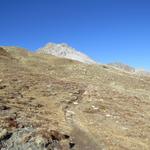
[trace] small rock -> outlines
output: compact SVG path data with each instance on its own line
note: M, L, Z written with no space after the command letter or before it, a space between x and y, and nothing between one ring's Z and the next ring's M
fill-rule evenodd
M40 108L44 106L41 104L36 104L36 106L34 107Z
M69 144L70 149L72 149L75 145L75 143L71 142Z
M78 105L78 102L73 102L73 104Z
M73 115L75 115L75 112L68 110L67 113Z
M13 78L12 81L18 81L18 79L17 78Z
M78 91L74 91L73 94L80 94L80 90L76 90Z
M27 134L29 135L25 135L22 140L22 143L26 143L30 141L29 140L32 138L31 134Z
M101 99L99 101L103 102L105 100Z
M29 97L29 100L34 100L36 98L32 97Z
M88 102L92 102L92 99L88 99Z
M92 107L94 110L98 110L99 108L94 106L93 104Z
M100 108L96 107L95 106L94 110L98 110Z
M106 117L111 117L111 115L110 114L106 114Z
M62 140L60 143L61 146L63 150L69 150L70 148L70 144L69 146L68 140Z
M119 123L118 119L116 122L117 123Z
M36 142L37 146L41 147L45 147L44 146L46 142L44 138L42 137L37 137L35 140L35 144Z
M78 100L78 97L76 96L74 96L70 99L73 101Z
M123 130L127 130L129 128L125 127L122 127Z
M46 88L51 88L52 85L50 84L46 86L48 87Z
M66 118L70 120L72 120L72 117L76 114L72 111L69 111L69 109L66 113Z
M18 122L17 122L15 117L9 117L5 119L8 124L9 128L10 127L18 128L18 124L19 126Z
M32 148L28 148L27 150L32 150Z
M5 85L2 85L1 84L0 89L4 89L8 86Z
M2 105L1 107L0 105L0 110L8 110L10 108L4 105Z
M0 132L0 141L5 139L9 138L10 134L11 133L8 133L7 129L1 129Z

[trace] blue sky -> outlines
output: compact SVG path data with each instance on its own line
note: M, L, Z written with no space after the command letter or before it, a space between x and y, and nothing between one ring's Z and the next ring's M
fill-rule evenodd
M27 48L27 49L34 50L44 45L48 42L52 42L61 43L59 42L67 43L73 47L85 53L95 60L103 63L116 62L122 62L138 68L143 68L150 70L150 0L0 0L0 45L15 45Z

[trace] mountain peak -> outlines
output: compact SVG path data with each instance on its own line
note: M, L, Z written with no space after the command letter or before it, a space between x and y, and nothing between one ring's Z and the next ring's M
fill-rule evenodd
M73 48L67 44L65 43L55 44L57 43L47 43L44 47L40 48L37 52L39 53L50 54L55 56L60 57L66 58L78 61L89 64L97 63L95 61L90 58L86 55Z

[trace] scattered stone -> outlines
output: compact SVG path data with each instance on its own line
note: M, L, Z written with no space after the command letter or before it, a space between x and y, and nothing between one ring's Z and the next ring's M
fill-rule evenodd
M44 147L46 143L46 140L42 137L38 136L40 137L38 137L35 139L35 143L36 143L38 147Z
M109 69L109 67L105 65L103 65L101 66L105 69Z
M106 117L110 117L111 115L110 114L106 114Z
M4 85L1 85L0 88L1 90L6 88L8 86Z
M105 100L101 99L99 101L103 102Z
M69 144L69 148L72 149L75 145L75 143L71 142Z
M38 104L34 107L39 108L43 107L43 105L42 104Z
M92 99L88 99L88 102L92 102Z
M32 150L32 148L28 148L27 150Z
M69 149L70 136L66 134L63 134L58 131L54 130L46 131L47 130L42 130L40 131L39 131L38 135L39 135L35 140L36 145L39 147L46 148L46 150L69 150L70 148Z
M74 102L73 103L73 104L78 105L78 102L76 101Z
M69 111L69 109L66 113L66 117L67 119L71 119L73 115L74 115L76 114L72 111Z
M94 110L98 110L99 108L94 106L93 104L92 107Z
M80 90L76 90L78 91L74 91L73 94L80 94Z
M5 105L1 105L3 106L0 106L0 110L7 110L11 108Z
M12 134L8 132L7 129L0 129L0 141L5 140L10 138L11 135Z
M76 96L74 96L70 99L73 101L78 100L78 97Z
M122 127L123 130L127 130L129 128L125 127Z
M63 139L68 138L68 136L66 135L64 135L58 132L59 131L51 130L50 132L52 140L54 140L59 141Z
M62 140L60 143L62 150L69 150L70 149L68 140Z
M12 81L18 81L18 79L17 78L13 78Z
M29 100L35 100L35 98L33 97L29 97Z
M9 128L10 127L18 128L18 124L19 125L16 120L15 118L9 117L5 119L8 124Z
M53 85L50 84L45 87L49 88Z
M116 122L118 125L119 121L118 120L114 122Z
M32 134L28 134L24 136L22 142L25 143L30 142L28 141L32 138Z

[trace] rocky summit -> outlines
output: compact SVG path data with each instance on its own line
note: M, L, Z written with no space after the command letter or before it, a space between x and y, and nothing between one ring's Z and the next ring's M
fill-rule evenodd
M58 57L62 57L74 60L85 63L90 64L92 64L96 62L84 54L80 52L75 49L64 43L60 44L50 43L47 44L43 47L37 50L38 53L50 54Z
M22 48L6 46L8 47L0 47L0 149L3 150L150 150L150 76L142 76L115 68L110 65L101 65L90 63L83 63L69 59L43 54L44 50L40 53L32 53ZM65 50L69 47L65 45L53 45L49 44L45 47L52 47L49 52L55 52L55 47L60 47ZM61 55L69 56L62 51ZM44 51L48 52L49 48Z

